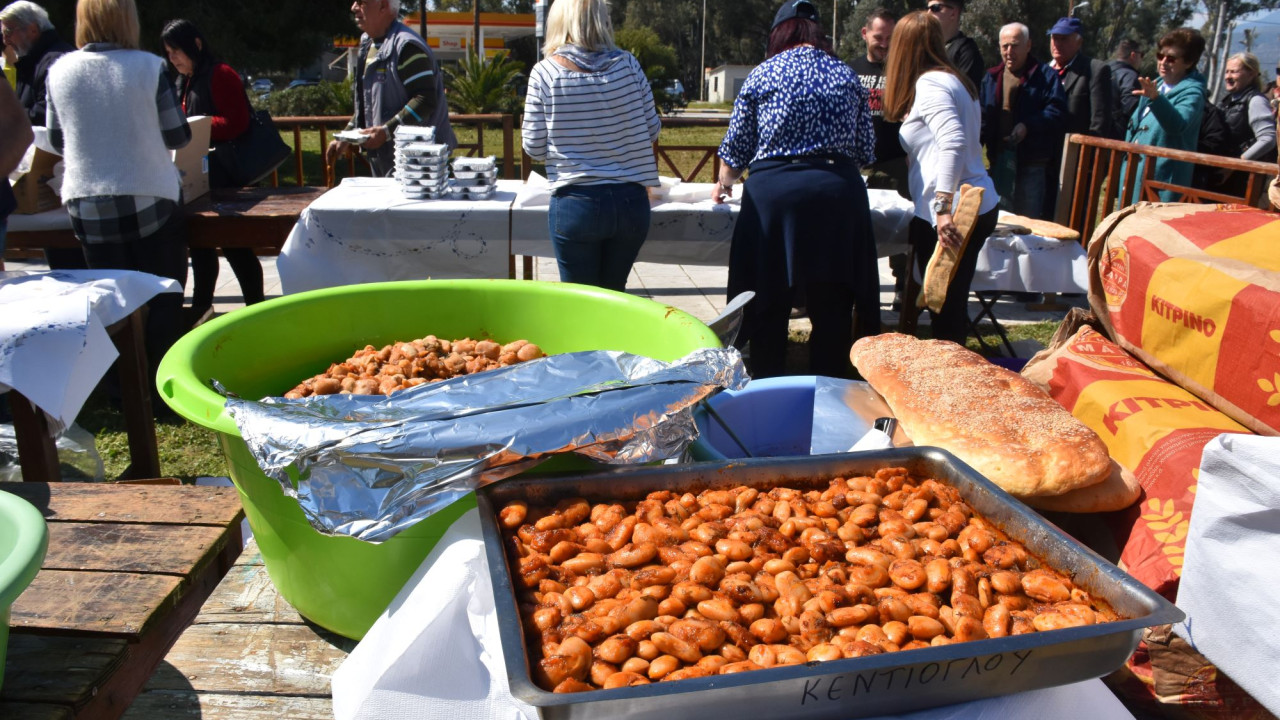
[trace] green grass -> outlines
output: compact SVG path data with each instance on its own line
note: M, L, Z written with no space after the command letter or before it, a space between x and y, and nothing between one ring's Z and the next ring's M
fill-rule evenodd
M727 112L732 111L734 103L730 102L716 103L700 101L690 101L687 107L688 109L705 110L719 110Z
M157 443L162 477L175 477L189 483L199 476L228 476L228 470L214 432L164 412L165 417L156 420ZM95 437L95 445L103 461L107 480L117 479L129 465L130 458L122 413L104 398L101 392L94 392L76 420L78 424ZM153 398L154 403L163 403L159 398Z

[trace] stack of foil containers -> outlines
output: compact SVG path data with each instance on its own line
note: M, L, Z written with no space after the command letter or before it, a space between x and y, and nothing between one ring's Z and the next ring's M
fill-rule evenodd
M483 158L461 157L453 159L452 166L453 181L449 191L450 197L456 199L486 199L492 196L496 189L497 174L496 159L493 155Z
M395 134L395 175L405 196L411 199L443 198L448 188L448 161L449 149L447 145L434 143L434 127L399 126Z

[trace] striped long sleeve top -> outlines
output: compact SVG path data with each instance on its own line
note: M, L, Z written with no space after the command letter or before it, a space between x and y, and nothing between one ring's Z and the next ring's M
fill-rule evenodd
M552 188L573 184L632 182L652 187L659 184L657 166L652 147L660 132L660 122L649 84L636 58L622 49L590 54L572 46L564 46L555 54L564 56L585 72L571 71L549 57L538 63L530 74L522 131L522 147L532 158L544 161Z

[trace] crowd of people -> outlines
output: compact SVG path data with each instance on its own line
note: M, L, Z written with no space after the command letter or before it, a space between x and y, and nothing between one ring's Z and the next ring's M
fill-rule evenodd
M729 294L755 291L736 344L750 348L752 373L762 377L780 372L789 309L804 306L813 321L810 370L818 374L847 374L847 366L825 341L848 347L848 339L878 332L878 299L862 290L875 284L875 244L866 233L866 188L893 189L916 205L908 236L921 270L940 244L957 253L955 273L941 309L932 315L932 336L962 342L969 330L965 306L979 251L996 224L998 208L1037 219L1054 218L1066 135L1079 134L1180 150L1205 151L1201 117L1220 114L1225 137L1217 153L1247 159L1276 157L1276 116L1266 101L1258 58L1246 52L1229 57L1224 75L1227 94L1216 106L1208 102L1205 78L1196 70L1206 43L1197 31L1183 27L1164 34L1157 44L1156 79L1141 74L1142 48L1129 38L1121 41L1108 62L1084 54L1086 28L1080 17L1063 17L1047 30L1051 57L1042 60L1032 55L1032 29L1016 21L999 30L1000 63L985 65L976 42L960 30L965 0L936 0L900 19L883 8L868 13L861 34L866 53L849 63L859 82L850 83L821 27L818 9L810 0L786 0L774 21L766 61L751 71L735 102L729 130L718 152L723 165L713 194L718 203L747 172L729 266ZM1156 157L1152 174L1159 182L1190 185L1191 164ZM961 225L953 214L963 185L983 189L976 215ZM1241 173L1214 173L1211 189L1239 194L1244 187ZM889 259L898 283L894 311L911 301L902 297L906 265L901 257ZM1177 200L1177 192L1162 190L1161 199Z
M718 153L721 163L712 199L722 203L745 175L731 250L728 294L753 291L737 344L750 347L753 372L762 377L783 372L788 317L793 307L805 307L813 322L811 371L846 376L852 340L879 331L878 281L867 188L891 188L915 204L909 239L921 264L941 245L958 251L956 278L932 324L934 337L962 340L967 331L965 304L978 250L995 225L997 207L1044 220L1053 217L1065 135L1075 133L1182 150L1204 149L1213 135L1219 152L1251 160L1275 157L1276 124L1257 57L1239 52L1225 62L1225 98L1210 104L1198 66L1206 41L1193 29L1166 32L1156 45L1156 78L1142 74L1143 47L1126 38L1107 62L1084 54L1086 26L1078 17L1063 17L1046 31L1013 21L999 30L1000 63L986 64L975 41L960 30L965 0L933 0L902 19L883 9L870 12L861 33L867 51L850 64L839 61L812 0L785 0L770 26L767 57L744 82ZM4 164L29 137L27 126L47 126L51 143L66 159L62 198L82 247L67 257L49 256L50 266L142 269L185 283L188 264L180 186L167 151L189 141L188 116L210 115L212 144L231 143L248 131L252 112L239 73L219 59L196 25L173 19L159 32L167 59L142 51L135 0L78 0L74 47L62 40L39 4L18 0L0 9L9 90L0 88ZM544 59L531 70L523 126L523 150L545 163L552 190L548 227L563 280L623 290L650 223L647 189L659 185L652 145L661 127L649 83L637 59L615 45L607 0L558 0L549 12ZM400 0L353 0L350 10L362 33L354 73L352 131L375 176L389 175L394 168L393 137L399 124L434 125L437 141L455 146L439 67L425 40L399 20ZM191 250L194 316L211 305L218 264L214 250ZM251 250L225 251L248 304L263 300L262 270ZM170 295L153 301L157 352L189 324ZM962 185L983 189L975 220L958 223L953 214ZM1171 184L1191 183L1191 165L1158 157L1153 177ZM1240 191L1241 176L1216 172L1202 180L1223 192ZM1033 31L1049 35L1049 59L1031 54ZM337 139L324 150L329 166L354 146ZM13 198L0 188L0 245ZM137 151L125 166L117 149L126 140ZM211 166L213 187L235 184ZM890 262L900 280L909 273L901 257Z

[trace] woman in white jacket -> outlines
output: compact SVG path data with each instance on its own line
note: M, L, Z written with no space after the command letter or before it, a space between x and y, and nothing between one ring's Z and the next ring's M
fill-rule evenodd
M173 279L183 286L187 275L187 249L180 199L180 177L168 150L187 145L192 134L158 56L139 50L139 22L134 0L80 0L77 4L76 43L80 50L64 55L50 69L47 84L47 124L50 142L64 155L65 170L61 194L89 268L135 270ZM147 343L151 370L181 333L182 292L158 294L149 304Z
M973 83L948 62L940 22L927 12L917 11L902 18L895 26L886 63L885 120L902 123L899 136L908 158L908 181L916 209L909 232L921 273L938 243L952 247L962 241L952 216L952 203L961 185L967 184L984 189L979 218L955 272L940 313L931 314L932 337L963 344L968 334L967 299L979 252L997 223L999 198L983 164L980 136L981 112Z
M584 283L621 291L649 228L649 202L646 188L660 184L652 147L661 127L648 80L635 57L615 46L606 0L557 0L549 12L543 58L530 73L522 131L522 148L534 159L544 161L553 193L548 222L562 281Z

